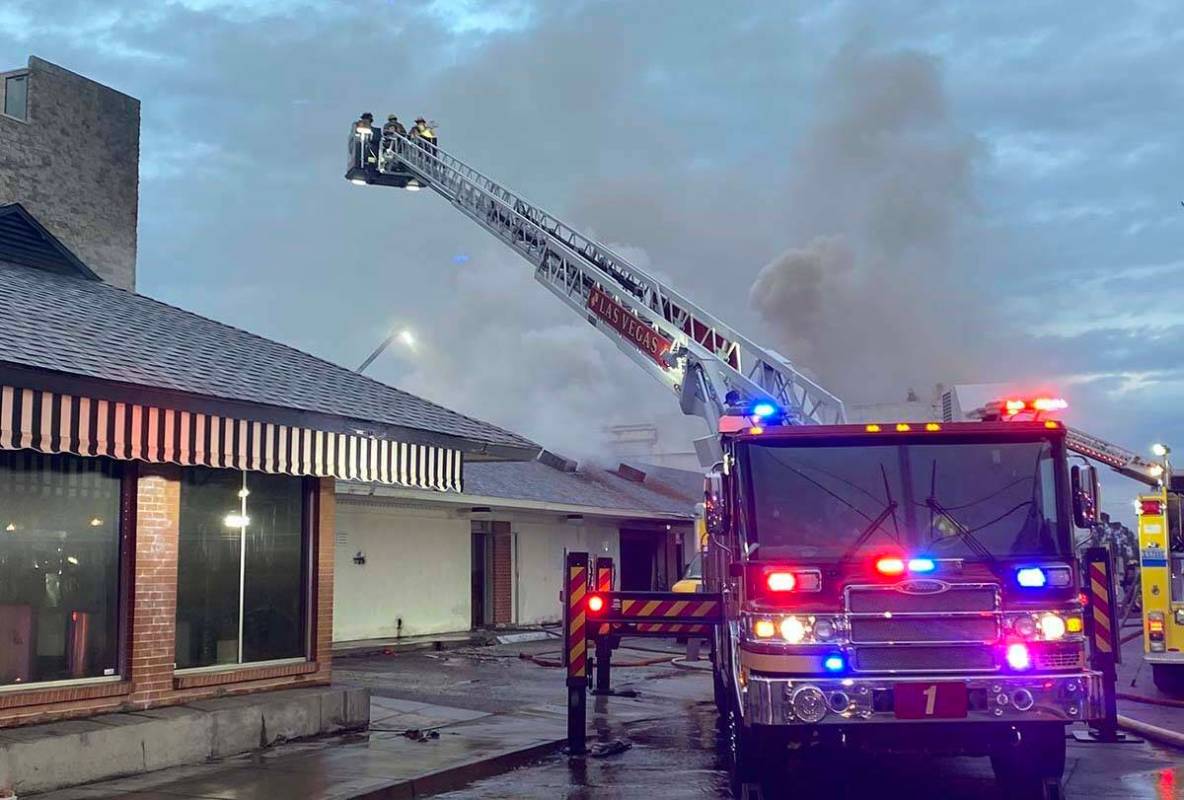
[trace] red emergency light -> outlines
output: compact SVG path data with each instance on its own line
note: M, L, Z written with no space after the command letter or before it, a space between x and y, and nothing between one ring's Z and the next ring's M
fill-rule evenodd
M588 612L592 614L599 614L605 608L605 600L601 595L593 594L587 598L586 605Z
M766 585L771 592L791 592L797 587L797 579L792 572L779 571L771 572L766 575Z
M885 556L878 559L875 563L876 570L881 574L887 576L897 576L904 573L906 566L904 559L894 556Z
M1155 499L1141 499L1139 505L1139 515L1161 515L1163 512L1163 506L1162 501Z
M1001 404L1005 417L1012 417L1026 412L1038 414L1064 410L1069 406L1064 398L1044 397L1024 399L1016 398L1003 400Z

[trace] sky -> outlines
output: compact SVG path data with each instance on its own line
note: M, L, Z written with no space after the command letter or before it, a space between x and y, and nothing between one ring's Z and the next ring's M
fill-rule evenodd
M1062 391L1071 401L1067 421L1141 452L1158 440L1184 443L1178 410L1184 400L1183 144L1177 130L1184 99L1184 17L1171 0L1108 6L1069 3L783 2L448 0L107 0L96 2L7 0L0 9L0 68L20 67L32 53L119 89L143 101L138 291L354 367L394 328L415 331L415 349L398 344L371 366L373 376L527 435L555 450L589 458L602 455L603 426L673 417L674 399L532 280L530 267L431 193L353 186L342 179L348 124L362 111L438 120L442 146L668 281L735 327L783 353L851 403L901 399L911 387L926 395L935 383L1004 381ZM1105 507L1127 519L1135 484L1106 481Z

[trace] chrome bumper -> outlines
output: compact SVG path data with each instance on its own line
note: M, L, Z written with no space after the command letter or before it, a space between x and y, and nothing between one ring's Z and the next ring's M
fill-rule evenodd
M860 725L881 722L924 724L931 720L898 719L892 707L891 696L894 686L904 683L965 683L970 694L967 717L936 719L932 721L948 723L969 722L1069 722L1102 717L1102 686L1100 673L1086 671L1072 674L1015 675L943 675L939 677L869 677L809 679L805 677L783 678L750 674L742 694L744 715L749 724L774 725Z

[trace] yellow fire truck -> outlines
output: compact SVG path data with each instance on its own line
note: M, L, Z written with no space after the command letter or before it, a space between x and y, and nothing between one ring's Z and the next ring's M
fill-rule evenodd
M1162 488L1153 493L1140 495L1137 502L1142 593L1145 659L1152 667L1154 683L1161 691L1172 694L1184 694L1184 520L1181 513L1184 481L1174 480L1171 488Z

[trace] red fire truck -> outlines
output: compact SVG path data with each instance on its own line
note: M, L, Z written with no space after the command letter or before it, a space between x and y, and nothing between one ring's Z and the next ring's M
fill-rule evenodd
M443 149L391 133L375 146L369 125L352 128L346 178L357 184L432 190L529 262L538 281L676 396L683 413L701 418L710 432L694 445L708 473L706 591L724 599L725 619L714 636L715 697L731 728L735 760L742 771L805 746L845 745L989 754L1002 779L1020 788L1059 779L1065 762L1064 725L1099 716L1099 677L1086 668L1082 603L1071 535L1074 522L1088 527L1098 500L1093 467L1068 467L1069 451L1138 477L1151 467L1136 455L1045 418L1064 404L1049 398L1012 399L984 409L984 421L850 425L842 401L784 356L755 342L623 256Z
M1100 716L1100 677L1087 669L1082 604L1071 536L1075 518L1086 521L1097 490L1092 475L1067 465L1066 427L1054 420L787 426L756 416L738 414L722 425L723 460L707 478L709 540L705 588L724 597L726 623L716 629L714 675L716 703L728 720L735 763L744 771L796 749L835 746L988 755L1001 782L1025 791L1060 778L1065 764L1065 725Z

